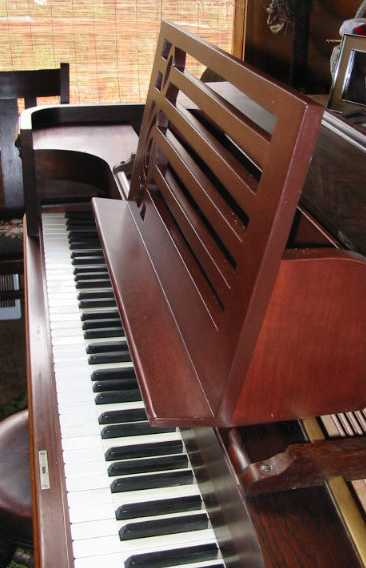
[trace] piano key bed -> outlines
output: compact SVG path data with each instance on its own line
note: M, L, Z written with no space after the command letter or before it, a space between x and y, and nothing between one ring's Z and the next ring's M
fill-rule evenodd
M73 550L75 568L94 568L104 565L110 568L167 568L181 565L187 568L223 568L224 564L199 491L179 429L151 427L148 423L110 281L93 219L89 212L71 213L46 213L42 215L48 304L54 368Z

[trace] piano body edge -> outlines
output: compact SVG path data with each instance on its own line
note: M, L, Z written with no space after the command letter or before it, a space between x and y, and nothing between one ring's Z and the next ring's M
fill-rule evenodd
M25 299L27 354L27 374L29 409L30 443L30 456L33 504L33 520L34 542L40 543L35 548L35 565L39 568L66 568L73 565L67 504L66 497L60 433L57 415L56 394L54 384L49 330L47 312L44 270L43 266L41 240L29 237L24 223L25 231L24 240L25 262ZM46 468L41 475L41 467ZM39 452L43 452L42 458Z

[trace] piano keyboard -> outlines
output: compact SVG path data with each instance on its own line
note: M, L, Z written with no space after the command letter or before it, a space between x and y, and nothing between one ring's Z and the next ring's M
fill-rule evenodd
M49 315L58 406L75 568L168 568L174 566L189 568L223 568L224 564L199 491L179 430L172 428L153 428L148 424L107 270L93 220L88 213L48 213L42 215Z

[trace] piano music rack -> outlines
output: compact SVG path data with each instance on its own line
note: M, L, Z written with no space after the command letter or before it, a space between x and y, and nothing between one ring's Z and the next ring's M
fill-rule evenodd
M363 384L366 365L366 353L360 348L366 329L358 311L366 276L364 258L332 248L329 242L325 248L285 250L303 184L317 136L322 110L318 105L272 81L218 49L169 24L162 25L141 131L128 202L111 202L95 199L95 212L144 396L151 422L184 425L200 424L230 426L303 417L357 407L366 402ZM225 80L233 99L226 99L187 71L185 64L188 55L213 70ZM245 105L234 105L235 99L247 102L254 112L244 115ZM255 115L265 115L266 121L254 122ZM342 326L348 333L338 333Z

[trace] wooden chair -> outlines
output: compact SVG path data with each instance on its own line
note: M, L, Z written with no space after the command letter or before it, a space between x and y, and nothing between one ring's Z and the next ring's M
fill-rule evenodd
M0 275L18 273L22 272L22 250L21 223L20 218L24 212L24 204L21 160L16 142L18 133L18 99L23 99L25 108L37 105L37 97L59 96L61 103L69 103L69 64L61 63L59 68L23 71L0 72L0 214ZM0 291L0 299L4 294Z
M24 410L11 415L0 423L0 508L1 536L9 545L9 554L16 544L30 545L32 541L32 497L30 475L28 428L28 411Z

